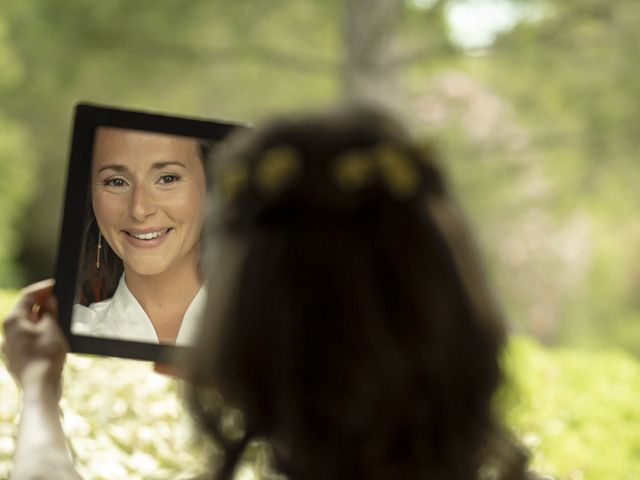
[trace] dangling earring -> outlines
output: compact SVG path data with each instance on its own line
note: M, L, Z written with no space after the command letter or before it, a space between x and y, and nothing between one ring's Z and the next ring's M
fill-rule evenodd
M101 232L99 231L98 243L97 244L96 264L96 269L99 269L100 267L100 255L102 246L101 243Z

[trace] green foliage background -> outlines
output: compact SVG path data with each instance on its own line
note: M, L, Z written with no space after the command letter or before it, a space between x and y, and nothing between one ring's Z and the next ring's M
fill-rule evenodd
M639 478L640 444L634 427L638 422L640 323L638 188L640 181L640 62L635 61L640 40L640 4L635 0L362 0L295 1L275 0L155 0L94 2L89 0L2 0L0 20L0 286L13 287L52 275L60 224L72 106L79 100L157 111L254 123L276 112L322 105L342 98L343 94L369 81L377 97L401 112L417 135L437 143L441 161L477 235L514 336L505 360L512 374L511 388L502 396L509 422L535 453L534 466L567 479ZM175 383L150 373L144 364L75 356L69 360L66 395L67 427L79 440L78 460L93 477L117 451L112 478L136 478L152 467L169 474L182 464L198 467L205 452L173 445L190 445ZM510 5L514 22L485 45L464 47L452 36L451 12L458 6L471 3ZM0 375L0 477L7 473L18 395L4 371ZM106 377L121 380L106 404L95 394ZM364 43L345 29L347 23L377 34ZM390 8L385 22L368 24L376 4ZM0 308L5 312L13 293L1 293ZM146 411L137 399L159 406ZM140 424L162 432L152 437ZM362 44L376 47L362 52Z
M21 215L32 196L34 190L33 184L39 181L34 173L34 157L29 135L15 123L0 115L0 179L0 233L0 279L11 280L12 282L23 281L22 273L14 260L19 250L20 238L16 227L24 220ZM0 60L0 71L2 66Z
M86 0L4 0L0 16L0 130L0 285L14 287L52 275L60 224L72 106L79 100L158 111L255 123L273 113L328 104L360 89L402 113L416 134L436 141L442 154L442 161L480 239L490 272L514 330L533 335L544 343L604 347L612 343L640 353L638 243L640 236L637 187L639 181L640 67L634 60L639 40L640 4L633 0L385 0L311 1L141 0L134 10L126 0L97 3ZM464 46L452 36L451 11L467 4L509 5L514 25L483 46ZM374 17L381 4L382 19Z

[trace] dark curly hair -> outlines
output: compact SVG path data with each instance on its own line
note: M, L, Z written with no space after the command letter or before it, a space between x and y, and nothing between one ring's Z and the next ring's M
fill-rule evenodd
M238 134L226 143L215 178L214 201L208 222L211 256L218 256L208 264L210 294L199 342L193 354L188 402L195 417L225 450L225 461L216 478L230 478L248 441L259 438L272 444L278 470L293 479L435 479L464 480L484 478L523 479L526 457L500 424L491 401L502 380L499 358L506 338L503 321L487 283L461 213L448 190L430 150L412 143L403 129L381 111L362 107L322 114L280 119L253 133ZM226 404L242 412L242 428L229 436L213 391L219 392Z

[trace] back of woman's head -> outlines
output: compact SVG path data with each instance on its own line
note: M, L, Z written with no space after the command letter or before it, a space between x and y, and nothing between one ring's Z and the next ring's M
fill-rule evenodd
M504 339L502 320L487 287L461 217L428 150L414 146L400 127L378 111L361 109L280 120L254 132L231 140L223 153L214 188L216 198L210 219L213 254L222 258L221 263L211 263L209 307L193 372L195 382L215 385L227 402L240 410L244 417L244 436L266 439L274 444L279 469L294 478L423 478L476 479L489 445L499 435L490 401L501 380L498 358ZM224 443L217 414L213 414L199 386L190 395L194 411L210 432ZM234 265L228 274L216 267L225 263ZM236 461L230 445L227 469Z

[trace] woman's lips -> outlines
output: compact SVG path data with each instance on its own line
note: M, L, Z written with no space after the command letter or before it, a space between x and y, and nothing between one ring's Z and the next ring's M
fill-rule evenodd
M154 247L159 245L164 242L168 233L173 229L171 228L161 228L159 229L143 231L123 230L123 232L127 241L134 246L139 247Z
M125 230L125 233L137 239L144 240L149 240L160 237L168 233L169 229L170 228L159 229L154 231L142 232L137 232L129 231Z

